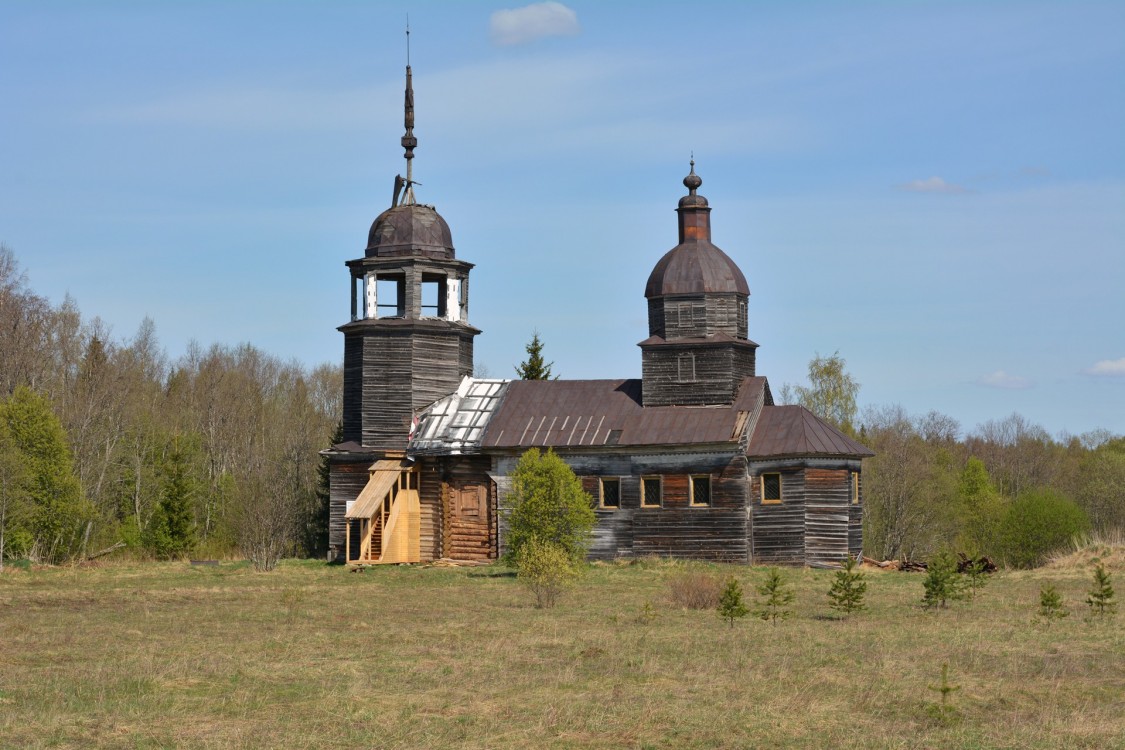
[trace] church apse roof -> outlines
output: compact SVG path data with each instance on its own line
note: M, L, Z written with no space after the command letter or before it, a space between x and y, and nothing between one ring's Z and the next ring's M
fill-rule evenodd
M747 455L753 458L792 456L833 456L866 457L875 455L871 450L848 437L833 426L820 419L802 406L787 405L783 406L768 406L763 408L747 448Z

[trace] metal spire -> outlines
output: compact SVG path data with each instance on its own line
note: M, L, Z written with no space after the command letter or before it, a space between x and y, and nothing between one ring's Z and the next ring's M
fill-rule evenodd
M412 72L409 57L409 43L410 37L409 20L407 20L406 34L407 48L406 82L404 112L405 133L401 140L407 165L406 169L405 190L402 201L403 205L415 203L413 188L414 182L412 176L412 162L414 155L414 149L417 145L417 140L413 133L414 121L414 98L412 84Z

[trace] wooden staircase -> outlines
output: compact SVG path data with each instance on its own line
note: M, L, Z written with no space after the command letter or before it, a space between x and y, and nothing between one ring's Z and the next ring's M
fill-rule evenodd
M412 468L403 466L397 461L380 461L371 467L369 480L345 518L349 524L347 562L361 565L420 562L420 507L418 491L418 475ZM354 520L359 522L360 546L354 555L351 547L351 524Z

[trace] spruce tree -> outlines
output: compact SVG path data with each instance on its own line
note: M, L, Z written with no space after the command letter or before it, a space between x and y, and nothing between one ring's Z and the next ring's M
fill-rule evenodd
M735 578L731 577L728 581L721 595L717 611L720 617L727 619L730 627L733 628L734 620L746 616L749 611L743 601L743 595L741 586Z
M521 380L545 380L558 379L557 375L552 377L551 369L554 363L546 363L542 355L543 344L540 339L538 331L534 331L532 340L525 347L528 356L526 360L516 366L515 370Z
M191 473L190 460L187 447L177 438L173 442L164 467L160 498L146 531L148 546L158 559L177 559L191 552L196 546L196 526L193 508L194 500L198 490L197 483Z
M83 529L93 514L92 509L83 496L80 484L73 467L73 460L64 429L47 399L24 386L18 386L6 402L0 403L0 420L5 421L13 443L27 472L26 495L28 514L24 529L32 540L30 552L40 560L53 563L67 559L78 552Z
M778 569L770 568L767 573L766 580L756 589L761 598L760 608L754 613L763 620L772 621L775 626L778 620L788 618L791 613L786 607L794 600L795 594L787 588Z
M865 608L863 601L867 586L864 574L858 568L858 561L849 554L845 559L842 569L836 572L828 595L831 607L842 612L845 616Z
M1116 608L1115 595L1112 585L1110 576L1105 570L1104 566L1099 564L1094 572L1094 586L1090 591L1086 601L1090 607L1092 613L1101 616L1114 614Z

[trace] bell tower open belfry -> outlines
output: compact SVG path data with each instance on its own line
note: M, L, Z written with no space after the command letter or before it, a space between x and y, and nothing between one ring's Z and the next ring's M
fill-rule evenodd
M402 460L412 430L414 417L425 407L456 390L463 377L472 374L474 337L481 332L468 323L469 275L472 264L456 258L449 227L433 206L416 201L412 159L418 142L414 134L414 101L411 66L406 65L404 156L406 160L406 177L395 176L392 204L373 221L363 256L346 262L351 278L350 321L338 328L344 335L343 407L343 441L326 452L330 460L330 556L341 559L354 533L346 518L350 520L358 497L367 485L373 464Z
M456 389L462 377L472 374L474 338L480 331L467 323L470 263L456 259L448 225L433 207L416 202L412 163L417 140L413 134L414 112L411 67L406 68L404 155L407 163L406 178L396 177L392 206L380 214L372 224L364 257L346 262L351 276L351 321L338 328L345 336L343 410L343 439L378 451L404 451L415 413Z

